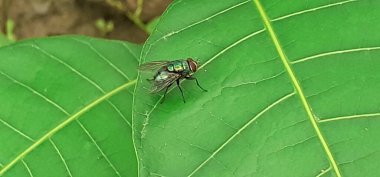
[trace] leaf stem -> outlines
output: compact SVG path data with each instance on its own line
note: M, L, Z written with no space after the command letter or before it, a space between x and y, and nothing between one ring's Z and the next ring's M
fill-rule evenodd
M119 11L125 14L125 16L129 19L138 27L145 32L149 34L149 33L146 26L140 18L140 16L142 12L143 0L137 0L137 7L135 12L133 13L127 10L126 6L120 1L122 0L106 0L106 3ZM127 2L128 1L124 2L127 3Z
M142 30L147 33L150 34L149 31L148 31L146 26L138 16L135 16L137 15L130 12L127 12L126 15L132 22Z
M141 15L143 7L143 2L145 1L141 0L137 0L137 7L135 11L135 16L139 18L141 17Z

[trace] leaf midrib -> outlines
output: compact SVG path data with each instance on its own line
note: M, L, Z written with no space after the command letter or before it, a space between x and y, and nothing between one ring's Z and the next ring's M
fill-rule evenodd
M307 113L309 119L323 147L334 170L337 177L342 177L342 176L335 160L328 145L327 146L327 142L320 129L309 104L307 101L305 96L296 76L288 59L278 39L276 34L273 29L269 19L263 7L259 1L260 0L253 0L254 3L259 12L265 27L268 31L270 36L283 63L291 79L293 85L299 96L304 108Z
M36 148L41 144L47 140L52 136L63 128L65 127L73 121L76 120L82 115L100 103L106 100L116 94L132 85L136 84L137 80L137 79L128 82L122 85L107 93L90 103L74 114L73 114L67 119L48 132L40 138L34 143L21 153L15 158L10 162L3 167L0 171L0 176L1 176L13 166Z

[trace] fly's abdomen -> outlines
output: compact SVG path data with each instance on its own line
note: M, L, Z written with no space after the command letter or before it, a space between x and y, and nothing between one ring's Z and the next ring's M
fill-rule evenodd
M168 77L168 72L166 71L162 71L158 73L154 79L154 80L159 81L163 81L167 79Z

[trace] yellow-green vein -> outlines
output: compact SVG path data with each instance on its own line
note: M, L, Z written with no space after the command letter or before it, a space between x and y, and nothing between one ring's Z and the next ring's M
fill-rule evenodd
M305 109L312 125L315 130L318 137L322 145L335 172L337 176L337 177L341 177L341 174L336 162L333 156L325 138L322 133L308 103L302 89L288 60L271 25L270 21L263 7L259 1L260 0L253 0L258 10L266 28L269 33L269 34L284 65L298 94Z
M51 130L39 139L10 162L3 167L0 171L0 176L1 176L8 170L18 162L24 158L22 157L24 157L31 152L41 144L47 140L57 132L86 112L103 101L118 93L123 90L136 83L136 79L122 85L111 91L107 93L101 97L95 100L74 114Z

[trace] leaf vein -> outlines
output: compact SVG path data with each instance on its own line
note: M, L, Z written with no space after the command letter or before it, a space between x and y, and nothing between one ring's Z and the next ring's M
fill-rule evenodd
M35 140L18 129L6 122L0 118L0 122L4 124L4 125L8 127L22 136L27 139L33 142L35 142Z
M120 44L129 51L129 53L133 54L131 55L137 60L135 61L139 61L139 59L136 55L130 48L130 47L123 42L118 43Z
M27 163L23 160L21 160L23 164L27 170L29 175L31 176L29 177L33 177L33 175L30 168L28 167Z
M30 46L43 53L50 58L60 63L69 69L76 74L89 83L99 90L99 91L104 94L107 92L102 88L96 82L92 80L70 65L57 57L49 53L36 45L30 45ZM106 100L124 120L129 126L130 128L131 126L131 124L121 111L109 100ZM70 115L69 113L65 112L66 115ZM130 93L129 90L128 92Z
M340 169L338 168L337 163L334 158L325 138L322 133L320 129L317 121L313 114L310 106L308 102L307 101L302 89L296 76L286 55L279 41L267 15L264 9L259 0L253 0L259 12L263 22L270 36L283 63L289 75L294 87L298 94L307 114L310 121L318 137L333 168L337 176L337 177L341 177Z
M279 72L279 73L269 77L264 78L259 80L247 82L238 84L238 85L224 87L227 88L233 88L243 86L252 84L256 85L262 82L263 82L277 78L284 74L285 74L286 71L283 71Z
M176 31L174 31L165 35L161 37L155 41L150 44L152 45L163 39L166 39L171 36L181 32L190 28L197 25L207 21L211 19L227 12L243 5L248 3L251 0L247 0L242 2L241 2L237 4L227 8L212 15L208 17L206 17L201 20L187 26L180 29Z
M318 175L315 176L317 177L321 177L330 171L331 171L331 165L329 168L322 170L321 171Z
M301 59L296 60L291 62L291 64L295 64L307 61L314 59L323 57L332 55L341 54L356 52L367 51L376 50L380 50L380 47L368 47L364 48L359 48L343 50L333 51L319 54L312 56L311 56Z
M201 69L207 65L218 57L223 54L230 49L238 45L254 36L255 36L265 31L265 29L260 29L262 30L256 31L242 38L230 45L225 48L215 55L202 65L198 68Z
M71 39L78 42L86 45L93 51L104 61L110 66L114 69L120 74L127 79L127 81L131 79L120 69L116 66L108 59L103 55L90 43L83 41L79 39L73 38L69 38Z
M270 21L272 21L273 22L285 19L291 17L299 15L306 13L315 11L331 7L341 5L348 3L354 2L358 0L348 0L346 1L345 1L329 4L314 8L301 11L290 14L276 18Z
M367 113L369 114L365 114L353 115L343 116L331 118L320 119L319 122L321 123L334 121L343 120L347 120L359 118L363 118L374 117L380 116L380 113Z
M205 17L204 19L189 25L180 29L176 31L174 31L163 36L149 44L147 44L148 46L147 52L146 52L144 57L142 58L142 62L144 62L146 56L150 50L152 46L163 39L166 39L171 36L179 33L183 31L191 28L192 27L207 21L211 19L229 11L236 8L249 2L251 0L247 0L243 2L242 2L227 8L212 15L208 17ZM169 8L173 7L174 5L173 3ZM179 3L179 1L175 2L178 3ZM168 9L167 11L169 11Z
M49 140L52 145L56 151L60 158L63 163L63 166L64 164L66 170L68 173L69 177L72 177L71 171L70 170L66 162L66 161L58 148L51 138L49 138Z
M237 131L228 139L220 146L206 159L193 171L188 175L189 177L193 175L209 161L218 153L227 145L238 135L249 126L265 113L270 110L277 105L281 103L296 94L293 92L279 99L273 103L271 104L261 111Z
M4 166L5 167L0 170L0 176L4 174L7 171L19 161L31 152L41 144L60 130L73 121L77 119L82 115L100 103L106 100L116 94L132 85L136 84L137 80L132 80L118 87L111 91L96 99L71 116L55 127L39 139L25 150L22 152L15 158L10 162Z
M76 121L80 126L89 138L90 138L92 142L96 147L99 151L110 166L119 177L121 177L120 173L118 171L111 161L109 159L102 149L98 144L91 134L90 133L78 119L76 119Z
M34 94L40 97L51 104L62 112L66 114L69 114L64 108L53 101L37 91L31 87L26 85L26 84L23 83L10 76L2 71L0 71L0 74L6 77L10 80L19 85L25 88Z

